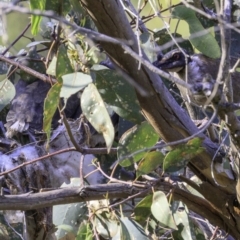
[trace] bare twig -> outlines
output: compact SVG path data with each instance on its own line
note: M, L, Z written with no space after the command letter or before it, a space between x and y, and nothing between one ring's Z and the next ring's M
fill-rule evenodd
M159 69L153 66L149 61L144 59L141 57L129 47L128 47L124 41L118 40L108 36L93 31L85 28L79 27L67 21L65 18L56 16L52 11L44 11L44 12L37 10L33 10L31 11L25 8L20 7L18 6L14 6L10 4L0 3L0 8L1 8L7 13L14 11L31 14L39 16L44 16L52 18L61 22L62 23L72 27L74 29L76 29L71 33L74 34L80 32L93 39L106 42L110 42L121 46L125 52L126 52L151 70L156 73L163 77L164 77L175 83L188 89L190 89L190 85L185 82L179 79L174 77L167 73L162 71ZM10 60L0 55L0 59L20 68L30 74L44 81L48 81L48 77L33 70L24 66L20 65L17 63L13 61L10 62ZM138 86L133 86L137 88L138 90ZM53 82L56 82L55 78Z
M153 146L155 147L145 148L141 149L130 154L125 156L123 156L113 163L111 167L112 169L116 168L116 165L123 160L129 158L133 157L133 156L138 154L142 152L147 152L153 150L165 148L169 146L172 146L181 144L186 143L195 137L196 137L205 131L210 125L216 117L217 115L217 109L216 109L213 107L212 107L214 111L213 114L206 124L200 129L195 133L188 137L177 141L171 142L164 144L160 145ZM113 175L113 174L114 173L110 174Z
M0 175L1 176L8 174L12 172L25 166L45 159L56 155L59 154L71 151L75 151L77 150L73 147L71 148L69 148L54 152L55 153L48 154L44 156L38 158L28 162L26 162L17 166L17 167L11 169L7 171L1 172Z
M19 36L2 52L2 55L4 55L8 52L10 48L16 44L25 33L29 28L31 25L31 23L29 23Z
M80 158L79 171L80 173L79 177L80 175L80 186L84 186L84 184L83 171L84 159L85 155L83 153Z
M10 59L11 58L8 58L2 55L0 55L0 61L3 61L8 63L19 68L27 73L28 73L33 76L37 78L46 82L51 82L49 83L53 82L55 83L57 82L56 79L52 79L52 81L49 80L49 77L44 74L42 74L28 67L21 64L20 63Z
M72 148L69 148L57 151L53 153L49 154L46 155L33 160L28 162L22 163L24 164L19 165L16 167L4 172L2 172L1 171L0 176L2 176L12 172L25 166L36 162L39 161L46 159L55 155L71 151L79 151L74 147L70 147ZM108 149L106 148L93 148L95 149L87 148L81 148L81 153L84 154L106 154L108 153ZM116 154L117 150L116 148L111 148L110 153L111 154Z
M4 215L3 214L4 220L8 226L10 229L11 227L11 229L20 239L24 240L23 236L18 232L16 231L14 227L12 227L10 223L8 221Z

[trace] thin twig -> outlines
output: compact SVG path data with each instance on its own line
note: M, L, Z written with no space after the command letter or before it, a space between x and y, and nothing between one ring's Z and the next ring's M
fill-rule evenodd
M141 187L139 188L144 187L142 188L146 187L144 183L142 184L138 184L134 182L128 182L124 181L114 178L111 177L106 174L101 168L99 164L100 163L96 163L97 166L96 166L99 171L108 179L109 179L110 182L108 183L116 183L128 184L131 186Z
M123 204L128 201L139 196L140 195L141 195L149 191L149 189L145 190L144 190L137 193L131 196L130 196L125 199L123 199L123 200L109 206L111 208L115 207L119 205Z
M78 151L75 147L71 147L61 150L57 151L35 159L31 161L23 163L24 164L18 165L18 166L7 171L1 172L0 175L1 176L5 175L14 171L20 169L20 168L30 164L34 163L38 161L40 161L53 156L59 154L71 151ZM82 147L84 148L81 148L81 153L84 154L106 154L108 153L108 149L106 148L86 148ZM111 154L116 154L117 150L116 148L111 148L110 153Z
M0 61L3 61L8 63L19 68L27 73L28 73L33 76L37 78L46 82L49 82L49 77L44 74L42 74L28 67L21 64L20 63L10 59L11 58L8 58L0 54ZM55 83L57 82L56 79L51 80Z
M31 25L31 23L29 23L19 36L11 43L10 44L1 54L4 55L8 52L10 48L14 46L21 38L29 28Z
M45 159L56 155L59 154L71 151L75 151L77 150L73 147L72 147L70 148L69 148L57 151L53 153L48 154L44 156L40 157L28 162L26 162L17 166L17 167L11 169L0 173L0 176L2 176L10 173L23 167L36 162L39 161L43 160Z
M80 186L84 186L83 170L83 168L85 155L83 153L80 158L79 170L80 176Z
M160 145L160 146L158 145L153 147L145 148L138 150L128 155L124 156L123 156L116 161L112 164L111 169L116 168L116 165L120 163L122 160L133 157L133 156L143 152L146 152L158 149L167 148L165 147L177 145L181 144L186 143L195 137L199 135L205 131L210 125L216 117L217 115L217 109L214 108L216 107L212 107L214 111L213 114L209 120L204 126L204 127L200 129L195 133L188 137L180 140L175 141Z
M82 152L82 149L76 141L72 133L71 128L68 121L67 120L66 116L63 110L61 110L61 111L60 115L61 114L64 125L67 133L70 139L70 140L77 151ZM60 107L60 109L62 109L61 103L59 103Z
M118 40L114 38L92 31L92 30L77 26L69 22L65 19L63 17L59 17L55 15L54 15L52 11L45 11L33 10L31 11L27 9L9 4L0 3L0 8L4 9L6 13L14 11L36 15L50 17L63 23L75 29L72 33L71 35L76 34L74 33L80 32L83 34L87 35L89 38L99 40L99 41L110 42L121 46L125 52L126 52L134 58L140 62L152 71L160 75L161 76L166 78L175 83L188 89L190 89L191 86L182 80L179 79L174 77L167 73L153 66L149 61L144 59L141 57L128 46L126 45L124 41ZM28 73L36 77L45 81L48 81L48 78L44 75L24 66L22 66L17 63L13 61L13 64L11 61L10 64L17 66ZM4 61L9 62L10 60L1 56L0 55L0 60ZM136 89L138 90L137 86Z
M12 227L10 223L9 223L4 215L3 214L4 220L8 226L10 228L11 228L12 231L19 237L23 240L24 240L23 236L18 232L16 231L14 227Z

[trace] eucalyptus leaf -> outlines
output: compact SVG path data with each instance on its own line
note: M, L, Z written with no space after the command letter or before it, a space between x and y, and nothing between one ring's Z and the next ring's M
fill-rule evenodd
M183 20L187 22L189 26L189 30L191 35L189 39L193 46L206 56L213 58L219 58L221 53L220 50L218 43L214 37L209 31L204 29L201 23L196 16L196 14L194 10L190 9L185 6L178 6L174 8L172 12L173 18L175 18ZM198 34L201 33L203 34L200 36L193 36Z
M69 204L59 205L53 206L53 223L57 226L58 230L55 234L57 237L57 239L60 239L64 237L69 232L74 233L72 234L77 235L78 232L79 222L83 222L83 220L86 220L87 208L85 203L72 203L74 204ZM79 186L80 184L80 179L78 178L72 178L70 184L66 184L64 183L61 187L67 188L70 187Z
M105 239L113 238L118 232L119 230L119 225L118 220L113 218L111 213L105 212L104 212L100 214L96 214L94 218L94 224L98 233Z
M47 69L46 73L49 75L56 76L56 68L57 58L58 57L54 56Z
M92 237L94 237L91 229L90 223L88 223L82 222L80 225L76 238L76 240L91 240L95 239Z
M122 136L119 142L117 150L118 158L123 159L121 158L126 158L119 162L121 166L126 167L132 165L133 163L138 161L146 155L146 151L141 152L133 155L134 156L129 156L136 152L140 150L154 146L158 140L158 135L153 128L148 122L144 122L140 125L137 125L130 129L126 132Z
M198 138L193 138L195 139L191 139L187 144L179 146L168 153L164 159L163 168L164 171L167 172L175 172L186 166L186 165L190 159L191 160L194 157L199 154L204 150L201 146L202 142L202 139Z
M58 82L60 77L61 78L62 76L73 72L73 70L68 56L66 47L62 45L61 45L58 50L56 66L56 75Z
M114 111L120 116L132 122L136 123L140 123L142 119L141 110L133 87L128 84L123 77L119 75L116 71L108 69L104 66L100 65L94 65L91 71L95 73L96 82L96 86L103 99L107 104L111 106Z
M172 229L177 230L177 227L174 221L171 210L170 209L168 201L165 194L163 192L159 191L158 192L154 192L153 197L153 199L151 207L151 211L154 217L159 221L162 226L167 227Z
M33 15L31 17L31 24L32 34L35 35L38 33L40 24L42 18L41 16ZM45 6L46 0L30 0L30 6L31 10L38 10L42 11L45 10Z
M59 101L59 97L62 85L62 84L58 82L56 83L55 83L49 91L46 98L45 97L44 106L44 111L43 126L44 133L45 131L47 135L47 141L46 146L48 149L48 144L50 139L51 127L52 119L58 106Z
M128 229L122 221L120 221L120 239L122 240L131 239L131 234Z
M84 90L81 99L81 105L83 113L92 125L99 133L103 134L103 136L105 140L108 151L109 151L112 145L114 138L115 133L114 130L111 119L105 106L105 104L99 93L97 89L93 83L90 83Z
M70 225L64 224L60 224L62 225L58 225L58 229L59 229L69 232L73 232L74 230L74 228ZM65 207L64 207L65 209L67 208Z
M135 220L141 224L143 224L150 215L151 213L151 208L153 195L151 194L149 194L140 201L136 206L134 210L135 216Z
M68 98L72 95L81 90L85 87L90 83L92 82L92 79L90 75L79 72L77 72L68 74L62 76L63 81L63 85L61 89L60 96L61 97L66 98Z
M44 111L43 128L47 135L47 139L46 146L47 148L49 142L51 130L51 124L53 116L58 106L60 95L61 90L63 83L63 78L62 80L63 75L65 75L73 72L67 53L67 49L62 45L58 48L57 58L50 63L51 69L47 69L51 72L54 72L54 66L55 68L56 76L58 81L59 82L55 83L49 91L46 98L45 97L44 106ZM55 62L56 59L56 64Z
M120 220L120 225L121 229L118 233L112 240L126 239L127 240L136 240L134 239L141 240L148 240L149 238L146 234L144 230L141 225L140 225L135 221L130 218L124 217L122 217L118 220Z
M173 201L172 206L173 215L176 225L180 226L180 225L182 226L177 228L179 228L178 231L173 233L173 236L180 235L185 240L191 240L196 239L195 233L194 232L190 225L190 220L188 216L189 213L188 210L187 206L181 202L175 201ZM177 237L173 238L176 239L176 238Z
M157 151L153 152L148 152L144 157L139 164L137 169L136 176L138 177L142 175L147 174L151 172L156 169L159 165L162 165L164 157L164 156L161 152Z

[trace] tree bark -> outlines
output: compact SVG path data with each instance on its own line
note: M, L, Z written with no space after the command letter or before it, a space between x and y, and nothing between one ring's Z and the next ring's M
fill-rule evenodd
M148 95L143 95L136 89L137 96L141 106L144 117L148 120L163 139L167 142L179 140L192 135L198 131L198 129L187 115L170 94L164 85L159 76L152 72L146 67L142 65L138 70L138 62L123 50L121 46L111 43L101 42L101 45L112 61L132 78L138 86L147 91ZM203 191L204 197L216 208L219 216L235 236L236 232L240 233L239 224L240 220L238 215L234 215L234 217L228 218L223 214L230 211L226 207L227 201L229 194L235 197L235 188L236 182L224 175L214 172L215 180L212 178L211 167L212 159L216 151L218 146L209 140L204 134L198 135L203 138L203 145L205 151L190 161L189 166L200 179L210 183L211 187L211 195L207 191ZM79 0L95 23L98 30L101 33L123 41L131 43L131 49L138 54L138 45L136 37L131 28L123 8L118 0ZM147 59L146 55L143 52L143 58ZM224 228L224 223L220 227ZM220 206L225 209L219 209ZM218 197L212 198L213 195ZM215 181L220 185L216 185ZM203 213L199 212L200 216ZM235 229L237 225L237 230Z

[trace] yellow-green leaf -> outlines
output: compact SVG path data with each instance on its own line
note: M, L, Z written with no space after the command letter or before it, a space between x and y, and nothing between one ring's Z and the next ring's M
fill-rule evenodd
M142 175L147 174L151 172L155 169L160 165L163 163L164 156L161 152L157 151L153 152L150 152L146 154L139 164L138 167L136 174L137 176L138 177Z

